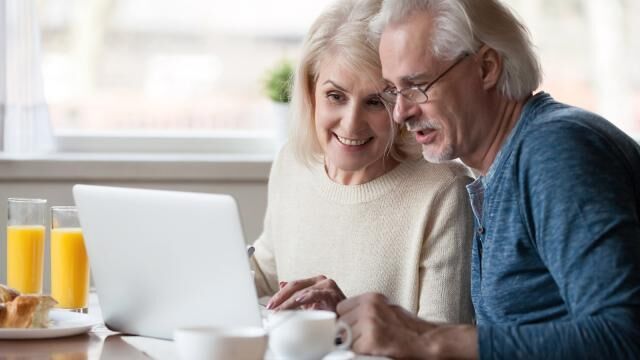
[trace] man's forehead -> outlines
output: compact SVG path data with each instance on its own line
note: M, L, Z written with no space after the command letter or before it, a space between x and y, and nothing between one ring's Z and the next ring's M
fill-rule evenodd
M402 80L406 80L428 74L433 67L435 61L431 49L431 44L430 17L426 13L421 16L412 16L404 21L388 25L383 31L379 47L382 66L383 77L387 80L394 82Z

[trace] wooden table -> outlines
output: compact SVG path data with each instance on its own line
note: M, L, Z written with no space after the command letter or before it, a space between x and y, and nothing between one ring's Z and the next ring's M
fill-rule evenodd
M108 330L103 324L93 328L89 333L77 336L54 339L30 340L0 340L0 360L131 360L148 359L171 360L179 360L172 341L135 336L122 335ZM102 318L97 297L93 292L90 296L89 314L98 318ZM365 356L356 356L351 359L364 360L385 359ZM271 360L276 359L268 354L264 360Z
M172 341L168 341L132 336L126 336L110 331L102 324L93 328L89 333L77 336L53 339L31 340L0 340L0 360L26 359L43 360L92 360L129 359L134 360L141 359L158 358L153 352L166 352L167 356L159 355L163 359L176 359ZM93 293L90 294L89 313L98 318L102 318L97 296ZM147 342L147 346L139 346L140 340ZM147 355L146 350L153 353Z
M29 359L40 360L80 360L99 359L103 360L118 359L129 359L133 360L142 359L148 359L152 358L140 349L133 346L127 342L119 335L113 335L104 337L94 332L89 332L91 333L78 336L57 339L33 340L0 341L0 359L5 360L15 359L25 360Z

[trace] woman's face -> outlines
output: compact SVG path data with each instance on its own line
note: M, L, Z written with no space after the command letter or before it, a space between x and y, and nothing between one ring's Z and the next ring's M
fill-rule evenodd
M315 128L318 140L324 152L327 173L334 181L344 184L359 184L367 182L383 174L396 165L396 161L385 155L392 140L392 124L387 111L378 94L383 87L382 79L374 79L364 74L355 74L340 64L340 59L329 58L321 64L318 78L315 88Z

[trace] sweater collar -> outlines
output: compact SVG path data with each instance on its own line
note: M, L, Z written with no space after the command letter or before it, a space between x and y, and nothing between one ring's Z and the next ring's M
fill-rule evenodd
M325 170L323 163L314 164L310 171L315 173L313 177L316 189L328 199L335 202L345 204L352 204L369 202L379 198L402 186L402 183L408 178L412 168L416 166L418 161L425 161L421 158L419 159L409 160L402 162L390 171L366 183L355 185L345 185L339 184L330 179Z

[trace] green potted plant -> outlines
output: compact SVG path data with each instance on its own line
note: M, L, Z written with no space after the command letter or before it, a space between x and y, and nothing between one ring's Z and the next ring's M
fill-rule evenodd
M271 101L272 114L275 124L275 139L276 151L286 142L288 130L289 108L289 104L291 96L291 86L293 78L294 69L292 63L287 59L282 60L267 72L264 82L264 92Z
M268 71L264 84L265 93L273 102L280 103L289 103L291 94L291 85L293 73L293 66L289 60L283 60L273 68Z

